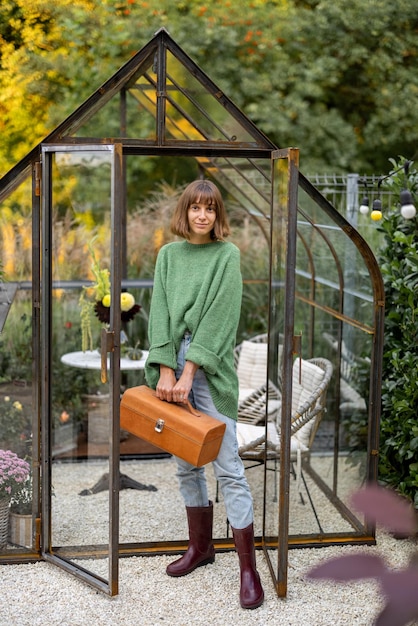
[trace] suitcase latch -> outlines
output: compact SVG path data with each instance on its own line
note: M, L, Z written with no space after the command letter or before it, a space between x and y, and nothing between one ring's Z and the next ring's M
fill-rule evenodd
M164 427L165 422L164 421L164 420L160 418L160 419L157 420L155 426L155 431L159 433L161 433Z

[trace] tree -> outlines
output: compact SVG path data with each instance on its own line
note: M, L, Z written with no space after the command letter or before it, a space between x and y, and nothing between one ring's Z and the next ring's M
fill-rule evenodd
M0 147L0 172L4 173L95 90L154 35L159 28L165 27L179 44L247 115L280 147L296 145L301 149L301 165L304 172L343 171L375 172L384 168L390 155L401 153L413 157L418 136L418 108L405 105L416 100L418 92L418 74L414 72L418 51L418 5L407 0L394 0L389 4L383 0L322 1L308 0L206 0L160 1L116 0L60 0L52 4L46 0L5 0L0 7L1 66L0 71L0 119L3 141Z

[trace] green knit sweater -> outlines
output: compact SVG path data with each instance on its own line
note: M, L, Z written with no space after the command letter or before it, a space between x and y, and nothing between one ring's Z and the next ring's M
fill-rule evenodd
M150 349L145 368L146 379L149 386L155 389L159 379L159 365L163 364L175 370L177 366L177 354L185 331L190 331L192 338L186 358L204 369L213 401L217 411L237 420L238 382L234 366L234 350L241 306L242 286L239 249L233 243L220 241L204 244L192 244L187 241L169 243L161 248L157 259L149 321L149 335Z

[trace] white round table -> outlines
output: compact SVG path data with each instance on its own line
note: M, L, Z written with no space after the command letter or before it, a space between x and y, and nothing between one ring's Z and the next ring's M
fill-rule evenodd
M61 356L61 362L69 366L80 368L97 370L101 370L101 353L97 350L92 351L78 351L65 354ZM133 370L144 369L146 360L149 353L147 350L143 350L142 356L140 360L133 360L123 356L120 360L120 370ZM110 359L108 357L108 368Z

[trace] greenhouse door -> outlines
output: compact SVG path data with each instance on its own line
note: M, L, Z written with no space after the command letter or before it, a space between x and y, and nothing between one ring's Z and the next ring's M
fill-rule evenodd
M121 312L120 313L122 214L124 194L122 145L46 145L42 146L41 279L41 424L42 494L41 547L44 558L109 595L118 594L119 432ZM101 324L93 314L92 325L97 336L94 348L82 347L80 328L72 330L65 317L66 310L79 308L79 295L93 296L83 287L92 282L91 267L100 242L101 253L97 259L110 273L111 295L109 323ZM72 438L65 444L61 438L72 421L71 411L62 410L65 397L67 376L86 376L86 367L93 388L80 389L80 398L71 397L71 405L86 406L86 422L73 424ZM91 399L93 393L97 394L97 404L101 405L101 445L90 445ZM89 219L97 234L86 250L78 234ZM74 252L74 265L63 267L58 258L65 245ZM57 353L57 335L64 332L69 344L64 354ZM83 431L88 434L82 454L78 442ZM85 355L96 360L94 366L86 365ZM102 488L98 492L91 489L95 483Z
M280 420L280 454L278 499L276 495L276 471L267 472L269 459L265 458L264 491L264 550L278 596L285 597L287 590L289 517L289 487L291 472L290 447L290 416L292 412L292 370L295 353L300 356L300 338L294 336L295 282L299 150L294 148L289 148L272 152L273 176L271 222L271 233L269 303L268 387L279 389L281 394ZM266 437L268 438L268 423L266 419Z

